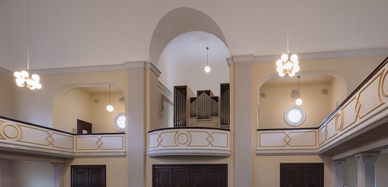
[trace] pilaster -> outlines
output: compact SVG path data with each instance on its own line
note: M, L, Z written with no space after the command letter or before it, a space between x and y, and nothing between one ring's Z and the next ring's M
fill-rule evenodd
M63 182L64 174L64 170L65 164L61 163L51 163L51 164L54 169L54 187L64 187L64 180Z
M335 187L342 187L344 184L344 168L346 161L344 160L333 160L332 163L332 186Z
M357 185L360 187L375 187L376 181L376 162L380 152L363 152L354 155L356 159L357 163L357 169L358 167L357 174Z
M228 58L228 63L234 66L234 77L232 77L234 84L234 114L235 118L234 123L234 180L235 181L234 186L243 187L249 187L253 186L253 175L252 138L252 71L253 55L244 55L240 56L235 56L229 59Z
M127 150L128 166L129 170L128 175L128 186L144 187L145 185L145 127L145 70L146 62L138 61L140 62L130 62L125 64L128 69L128 103L126 112L128 117L127 122Z

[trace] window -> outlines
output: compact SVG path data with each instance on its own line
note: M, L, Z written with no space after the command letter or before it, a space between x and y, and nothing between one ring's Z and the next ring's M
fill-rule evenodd
M124 114L119 114L115 117L113 125L116 130L119 131L124 131L126 127L126 118Z
M304 110L300 107L296 106L292 106L288 108L287 108L285 112L284 113L284 119L289 126L295 127L301 125L305 120L305 114Z

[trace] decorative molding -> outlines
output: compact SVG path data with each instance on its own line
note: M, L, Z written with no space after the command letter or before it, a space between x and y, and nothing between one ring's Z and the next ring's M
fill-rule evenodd
M221 130L214 129L198 128L172 128L170 129L164 129L156 131L150 131L148 134L148 141L149 143L148 148L147 155L151 157L156 156L171 156L178 155L195 156L199 155L204 156L230 156L231 152L230 145L230 132Z
M35 73L37 73L41 75L50 75L65 74L69 74L88 73L101 72L118 71L122 71L126 70L126 68L125 64L115 64L111 65L105 65L89 66L77 67L61 68L43 69L31 70Z
M386 56L388 53L388 48L371 48L369 49L360 49L346 50L328 51L314 52L298 53L299 59L300 60L307 60L322 59L343 58L355 58L359 57L376 56ZM275 54L277 55L272 55L254 56L254 63L274 62L278 59L281 54Z
M146 62L144 61L131 61L129 62L125 62L124 64L127 69L143 68L147 67L146 66Z
M13 73L10 71L1 67L0 68L0 74L7 75L5 76L13 77Z
M28 154L46 155L63 158L73 158L78 156L85 157L118 156L126 156L125 145L125 134L121 133L114 134L110 133L104 134L80 135L76 135L69 133L64 133L51 129L41 127L34 125L26 124L19 121L11 121L4 118L0 118L0 150L5 150L13 152L22 152Z
M156 77L159 77L161 73L157 68L158 67L156 67L152 64L154 63L148 62L145 63L145 68L148 69L149 69L156 75L158 76Z
M169 98L170 99L172 100L173 96L173 94L167 87L166 88L164 84L159 81L158 82L158 86Z

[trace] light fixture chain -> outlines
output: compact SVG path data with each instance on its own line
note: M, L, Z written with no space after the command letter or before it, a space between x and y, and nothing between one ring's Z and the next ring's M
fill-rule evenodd
M206 47L207 51L207 67L208 65L208 55L209 57L208 53L209 47Z
M111 104L111 84L109 87L109 104Z
M287 8L286 6L287 10L286 8L287 23L287 54L289 54L289 0L287 0Z

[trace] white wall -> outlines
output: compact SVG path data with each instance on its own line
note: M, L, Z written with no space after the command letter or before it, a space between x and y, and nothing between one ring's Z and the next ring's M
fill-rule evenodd
M21 161L8 161L10 162L9 166L9 170L12 176L12 186L3 186L6 187L54 187L54 170L51 164L46 162Z

